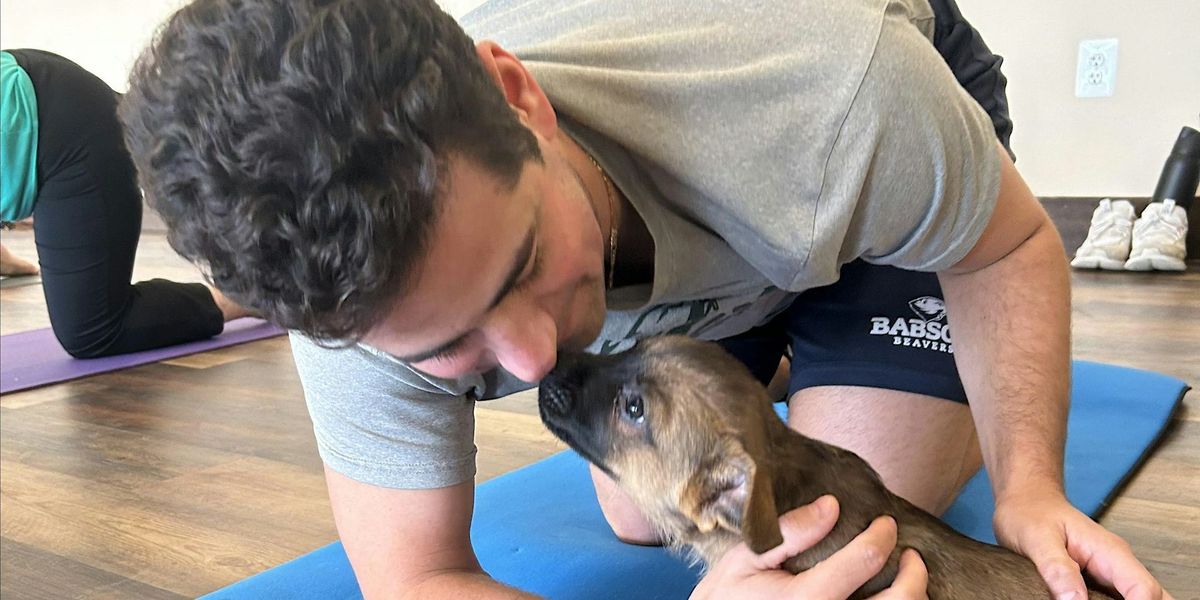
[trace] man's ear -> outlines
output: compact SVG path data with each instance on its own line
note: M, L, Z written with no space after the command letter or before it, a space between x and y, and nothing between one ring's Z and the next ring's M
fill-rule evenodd
M730 436L722 446L705 460L685 486L680 503L681 510L694 522L700 531L707 532L719 527L740 533L750 549L759 554L781 544L783 539L778 523L778 517L770 475L765 467L758 465L737 439Z
M548 99L532 75L517 58L495 42L486 40L476 44L476 52L483 66L503 93L508 103L525 125L546 139L552 137L557 130L556 116Z

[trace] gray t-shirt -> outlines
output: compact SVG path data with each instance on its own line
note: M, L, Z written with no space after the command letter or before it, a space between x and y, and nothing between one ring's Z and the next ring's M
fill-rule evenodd
M610 291L608 319L591 352L616 352L649 335L677 332L712 340L735 335L769 320L803 290L835 282L841 265L857 258L914 270L939 271L962 259L980 236L992 212L999 187L997 144L989 117L959 85L930 42L935 18L926 0L803 0L760 2L493 0L463 18L463 27L477 40L494 39L521 59L554 104L563 129L598 159L644 220L655 242L654 283ZM475 475L474 403L531 387L501 370L449 381L424 375L385 353L362 345L341 349L325 349L294 333L292 343L322 459L335 471L365 483L394 488L434 488L462 483Z

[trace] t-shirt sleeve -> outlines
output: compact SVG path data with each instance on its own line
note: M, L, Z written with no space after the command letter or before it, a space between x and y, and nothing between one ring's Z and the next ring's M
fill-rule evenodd
M971 250L988 223L999 191L1000 168L997 138L988 115L957 81L928 39L899 11L889 10L883 21L878 44L831 153L815 219L814 246L809 260L822 262L809 268L832 269L857 258L912 270L935 271L953 266Z
M466 397L444 392L398 361L360 346L344 348L324 348L301 334L291 333L291 341L294 359L300 376L320 456L329 468L354 480L377 486L402 489L427 489L451 486L471 479L475 476L474 402Z

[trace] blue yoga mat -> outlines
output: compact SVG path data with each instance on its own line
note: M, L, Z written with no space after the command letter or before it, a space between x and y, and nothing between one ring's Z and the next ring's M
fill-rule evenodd
M680 599L688 597L699 572L663 549L624 545L614 538L602 517L584 460L572 452L563 452L478 486L472 539L482 567L497 580L551 599L593 600L622 599ZM1066 488L1071 503L1095 517L1153 447L1188 388L1184 382L1161 374L1076 360L1073 370L1073 408L1069 419L1066 461ZM357 599L362 597L340 543L335 543L208 595L204 599ZM986 473L980 472L971 480L944 517L949 524L971 536L991 542L992 496Z

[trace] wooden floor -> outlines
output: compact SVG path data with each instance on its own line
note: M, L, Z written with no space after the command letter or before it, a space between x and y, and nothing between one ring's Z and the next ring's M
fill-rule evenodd
M336 539L306 410L286 339L276 338L0 397L0 594L5 600L81 598L194 598L331 542ZM1198 384L1200 374L1200 264L1186 274L1075 273L1074 278L1074 336L1076 357L1156 370ZM1200 599L1200 412L1194 391L1172 424L1163 443L1100 521L1127 539L1178 600ZM529 393L483 405L478 411L479 478L488 479L562 448L538 422ZM0 334L48 326L40 285L0 289ZM160 235L143 238L136 279L160 276L199 281L198 272L172 254ZM22 256L35 255L27 232L4 232L2 240Z

